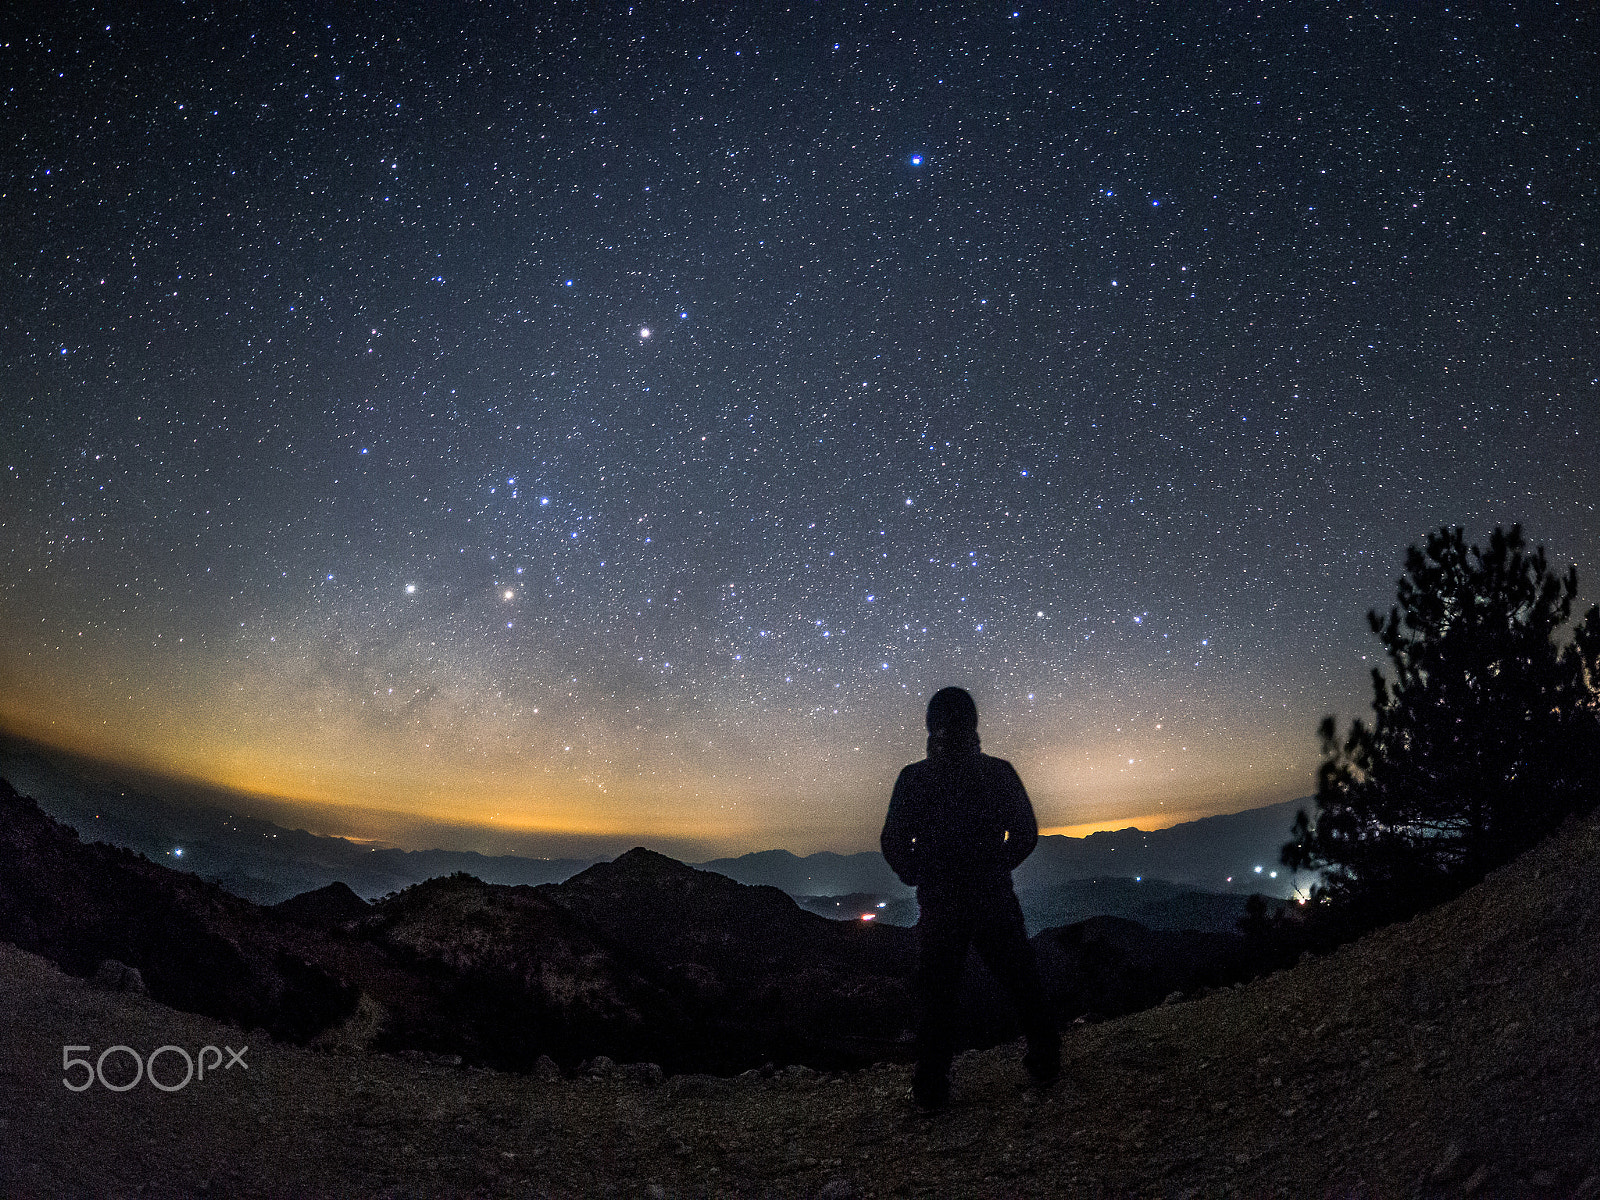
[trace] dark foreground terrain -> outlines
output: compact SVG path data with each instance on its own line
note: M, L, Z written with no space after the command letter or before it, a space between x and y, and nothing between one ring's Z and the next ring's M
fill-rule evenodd
M494 1196L763 1197L1106 1195L1174 1196L1600 1196L1600 953L1600 824L1574 825L1445 907L1253 984L1076 1030L1067 1037L1065 1081L1042 1098L1020 1088L1015 1045L966 1054L957 1063L953 1109L936 1119L916 1119L903 1105L909 1070L894 1064L823 1076L801 1069L731 1079L599 1066L575 1078L421 1064L369 1052L330 1054L249 1036L248 1067L217 1071L169 1094L142 1082L124 1093L63 1087L62 1046L158 1048L239 1045L240 1029L66 975L46 960L0 944L0 1194L8 1196ZM170 1053L162 1065L169 1086L182 1071Z
M547 1057L568 1073L596 1055L683 1072L734 1074L769 1063L835 1071L907 1056L916 951L913 931L870 922L829 920L804 910L776 887L745 885L640 848L556 884L507 886L459 874L427 880L370 904L340 882L264 908L207 881L110 845L86 842L0 780L0 937L79 976L131 976L154 1000L289 1042L328 1050L406 1052L496 1069L530 1071ZM1124 1013L1247 976L1258 967L1239 934L1154 931L1132 921L1104 917L1043 931L1036 938L1047 986L1065 1018ZM965 1046L989 1046L1015 1035L1014 1019L976 962L962 993L959 1034Z

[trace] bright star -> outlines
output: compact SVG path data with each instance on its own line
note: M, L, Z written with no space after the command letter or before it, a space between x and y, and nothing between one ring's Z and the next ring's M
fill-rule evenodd
M914 155L909 159L912 166L920 166L924 160L921 155Z
M417 589L415 584L408 584L404 586L406 594L414 594Z
M647 339L651 336L651 332L649 328L641 328L638 336L642 339Z

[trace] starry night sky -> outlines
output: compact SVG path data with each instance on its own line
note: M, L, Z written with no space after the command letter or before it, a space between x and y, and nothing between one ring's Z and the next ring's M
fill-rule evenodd
M63 747L270 796L319 802L308 828L390 838L412 816L457 825L457 844L538 853L581 835L725 851L871 847L897 768L922 754L922 706L936 687L960 682L978 697L985 747L1018 765L1046 828L1164 823L1310 793L1320 716L1363 711L1376 648L1363 614L1390 603L1406 546L1446 522L1477 538L1516 520L1594 595L1600 564L1598 16L1585 4L1390 11L1359 4L754 5L438 4L77 6L0 34L0 723Z

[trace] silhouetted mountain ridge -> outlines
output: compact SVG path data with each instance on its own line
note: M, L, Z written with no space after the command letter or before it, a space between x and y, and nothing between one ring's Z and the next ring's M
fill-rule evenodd
M333 929L362 919L370 913L370 905L342 882L337 881L321 888L298 895L272 906L272 911L298 923L322 929Z
M91 840L130 848L158 862L191 871L259 904L273 904L338 881L370 900L429 878L463 871L489 883L533 885L562 882L595 863L597 859L539 858L460 851L378 848L282 826L229 809L180 803L145 789L105 780L85 766L0 732L0 774L26 780L41 808ZM1289 877L1270 878L1296 809L1310 804L1308 799L1189 822L1158 831L1122 830L1097 833L1081 839L1053 835L1041 838L1035 853L1014 875L1032 928L1041 929L1056 919L1048 903L1027 893L1077 880L1141 876L1211 893L1288 895ZM796 854L776 849L696 864L744 884L775 886L796 897L865 894L892 901L911 896L877 852ZM1147 915L1159 923L1171 919L1154 911Z
M86 976L109 958L143 971L152 996L166 1004L269 1030L277 1037L334 1048L418 1051L511 1069L531 1069L544 1054L569 1067L592 1055L658 1063L669 1071L738 1071L770 1060L833 1068L904 1056L914 1011L915 936L910 930L868 922L837 922L804 911L780 888L748 886L640 847L559 884L506 886L457 873L410 886L369 906L341 884L324 887L268 910L125 850L89 844L6 785L0 788L0 930L19 945ZM1178 957L1126 946L1085 958L1097 1012L1121 1012L1160 987L1162 964ZM975 959L963 991L961 1035L966 1044L987 1045L1016 1033L1009 1010ZM1081 1001L1072 990L1051 982L1053 991L1073 1005Z

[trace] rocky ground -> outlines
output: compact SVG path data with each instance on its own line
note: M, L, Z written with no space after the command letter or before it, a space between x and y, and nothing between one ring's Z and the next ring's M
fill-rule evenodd
M8 1196L440 1196L797 1197L1101 1195L1196 1196L1600 1196L1600 824L1575 825L1449 905L1326 957L1243 987L1070 1032L1064 1082L1043 1096L1021 1088L1016 1046L966 1055L958 1063L951 1111L919 1119L904 1106L908 1069L894 1065L833 1077L797 1070L767 1078L659 1077L646 1066L623 1067L576 1079L515 1075L367 1055L341 1056L306 1051L64 975L48 962L0 943L0 1194ZM247 1067L217 1068L170 1094L142 1082L125 1093L63 1087L62 1046L198 1047L247 1043ZM182 1060L169 1052L156 1066L164 1083L182 1078Z

